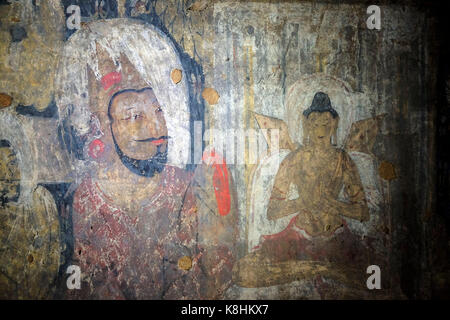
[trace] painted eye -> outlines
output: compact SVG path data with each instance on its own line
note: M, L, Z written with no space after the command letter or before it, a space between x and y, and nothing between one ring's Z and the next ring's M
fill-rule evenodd
M129 115L128 115L124 118L121 120L137 120L143 118L143 114L141 113L133 113Z

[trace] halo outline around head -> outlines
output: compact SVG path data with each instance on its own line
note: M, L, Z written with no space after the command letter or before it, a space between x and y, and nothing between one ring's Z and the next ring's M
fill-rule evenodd
M339 116L339 125L337 129L337 145L341 148L351 127L351 125L355 120L355 110L354 112L355 100L354 93L346 82L328 75L320 74L314 74L301 78L288 88L286 101L285 116L291 138L302 145L303 139L303 113L310 107L314 97L319 92L326 93L329 97L333 108Z

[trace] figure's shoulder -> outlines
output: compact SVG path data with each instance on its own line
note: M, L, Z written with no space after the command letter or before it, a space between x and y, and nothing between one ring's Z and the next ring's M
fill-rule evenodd
M191 171L181 168L176 166L166 165L162 173L164 178L167 180L188 180L192 175Z
M347 169L351 169L351 168L355 167L355 165L352 159L345 149L339 148L335 148L335 153L339 161L342 165L344 167Z
M74 195L74 199L79 198L84 198L88 196L92 193L93 187L93 181L91 177L85 177L79 184L76 188Z
M174 166L166 165L164 169L161 174L162 174L161 184L160 187L165 188L166 192L171 191L175 193L185 192L186 189L190 183L192 178L193 172L185 169Z
M38 208L43 207L53 209L51 210L56 211L56 205L53 197L51 193L45 187L41 186L37 186L33 191L33 201L34 207Z
M299 147L289 153L283 160L281 164L282 167L285 167L298 166L298 164L302 163L305 157L307 157L311 152L311 148L303 146L299 146Z
M73 197L73 209L77 212L81 214L90 211L100 203L104 201L102 197L100 192L95 188L95 183L91 177L87 175L76 188Z
M301 156L302 152L302 148L298 148L292 151L283 159L282 163L288 164L294 162Z
M34 200L40 199L44 199L47 201L52 201L54 202L53 196L51 195L50 191L43 186L42 185L38 185L37 187L33 189L33 196Z

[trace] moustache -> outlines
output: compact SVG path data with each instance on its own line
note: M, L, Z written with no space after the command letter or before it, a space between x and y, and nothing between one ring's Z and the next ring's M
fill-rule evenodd
M153 137L151 137L146 139L136 140L134 141L141 142L152 142L154 144L160 144L164 142L164 141L169 139L171 137L167 136L161 136L157 138Z

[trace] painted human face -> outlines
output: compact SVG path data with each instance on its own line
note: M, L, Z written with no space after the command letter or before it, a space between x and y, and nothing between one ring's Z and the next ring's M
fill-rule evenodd
M336 128L336 121L330 112L312 112L307 118L309 129L309 134L312 144L329 144L331 140L331 136L333 135Z
M146 88L137 91L133 90L127 90L113 96L110 107L110 114L112 122L111 127L112 133L118 146L126 156L134 159L141 160L149 159L157 153L159 147L160 152L165 152L167 149L168 132L162 108L151 88Z
M20 171L18 165L18 161L16 155L10 147L0 147L0 197L4 199L8 199L10 200L18 198L20 190Z

